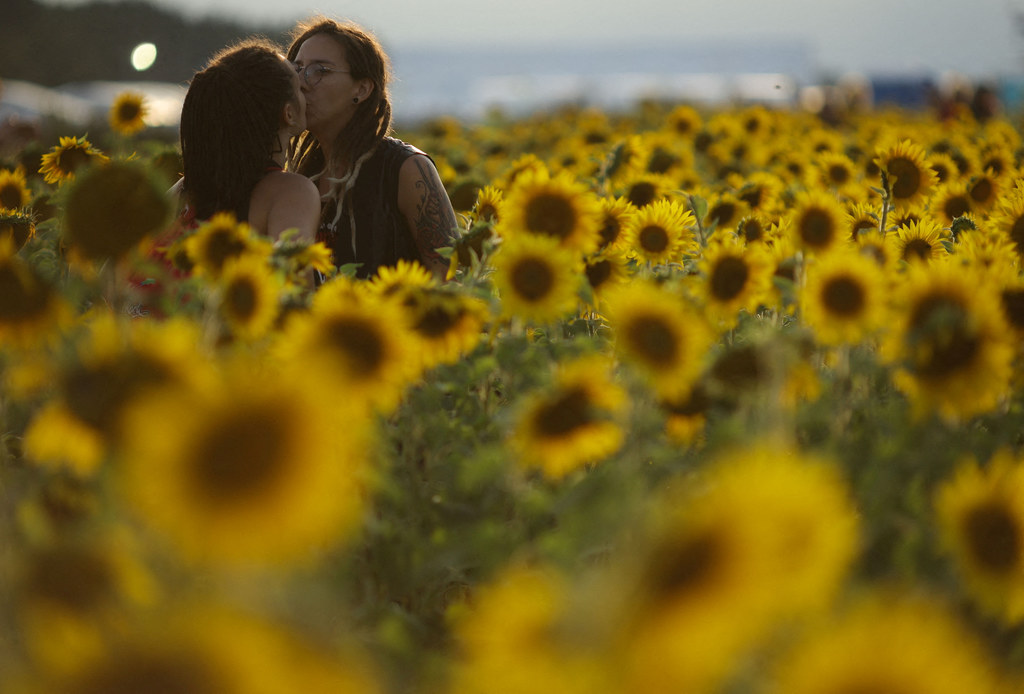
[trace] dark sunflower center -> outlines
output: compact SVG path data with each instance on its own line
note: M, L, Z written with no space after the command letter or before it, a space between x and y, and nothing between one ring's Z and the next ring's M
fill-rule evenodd
M915 162L905 157L895 157L888 164L888 173L893 178L892 187L892 194L895 199L906 199L912 197L917 193L921 185L921 172Z
M994 188L992 181L986 178L981 178L972 185L969 191L971 199L979 204L983 204L989 200L993 194Z
M714 579L723 554L722 539L714 531L709 529L672 543L667 543L656 555L650 568L646 583L652 596L669 599L698 591Z
M75 417L98 432L110 435L114 434L124 408L145 388L167 382L172 377L166 366L144 355L132 353L110 361L91 366L81 365L65 374L62 384L65 404Z
M653 202L656 196L656 189L654 185L648 182L641 181L633 184L629 189L626 197L631 203L637 207L643 207Z
M931 257L933 249L932 245L927 240L920 238L912 238L906 245L903 250L902 257L903 260L910 260L914 258L923 260L927 260Z
M517 295L530 302L540 301L547 297L555 286L555 275L549 264L540 258L525 258L517 262L511 273L511 283L513 290Z
M74 146L63 150L59 155L57 159L57 167L63 172L68 173L72 173L82 166L86 165L90 159L90 154L84 149L78 146Z
M120 122L125 123L129 123L135 120L141 116L141 109L140 104L134 101L125 101L119 105L117 117Z
M851 176L851 173L847 167L837 164L829 166L828 173L828 178L831 183L835 185L842 185L848 182Z
M68 694L136 694L143 691L152 694L214 694L231 690L229 683L223 681L224 676L214 670L213 665L197 653L171 652L148 652L140 649L133 652L123 653L82 674Z
M1014 244L1018 255L1024 257L1024 214L1022 214L1016 218L1010 230L1010 238Z
M662 227L655 225L649 225L641 229L638 235L638 241L642 249L648 253L662 253L669 247L669 237L667 231Z
M488 204L481 205L477 212L478 219L482 221L493 221L498 217L497 208L493 205L488 203Z
M428 338L438 338L447 334L457 325L461 312L441 305L432 305L422 311L413 327L416 332Z
M219 272L227 260L238 256L246 249L245 243L239 239L228 230L217 230L212 233L207 242L205 250L206 261L214 270Z
M845 318L856 316L861 312L865 304L865 294L863 286L856 279L846 276L838 276L825 283L822 292L822 302L829 313Z
M41 282L26 268L20 268L10 261L0 265L0 324L12 325L30 321L44 313L50 303L50 293L46 285Z
M11 209L16 209L22 207L22 191L20 187L12 183L8 183L0 187L0 207Z
M1001 503L991 501L972 508L967 514L964 520L964 528L971 553L975 560L987 570L995 572L1005 572L1016 569L1021 558L1021 530L1015 518Z
M650 173L663 174L669 171L680 162L679 157L669 151L659 147L652 154L648 162L647 169Z
M587 425L593 421L591 401L584 389L580 387L575 387L562 392L538 409L534 416L534 425L537 431L542 437L551 438L559 438Z
M708 214L708 223L716 225L718 227L727 226L731 224L737 212L737 208L735 204L731 202L722 202L712 208Z
M746 391L756 388L764 379L767 374L767 367L761 353L757 348L750 346L744 346L729 351L716 361L711 372L713 378L728 388L735 391Z
M238 280L231 282L226 291L224 300L228 312L243 322L250 320L255 313L258 306L257 299L258 295L256 290L249 278L241 278Z
M957 195L946 200L943 206L943 211L948 219L953 220L970 212L970 202L965 196Z
M245 500L253 494L266 489L277 481L287 460L289 434L278 413L265 406L243 406L238 410L227 414L209 424L197 442L191 462L195 491L210 503L228 503Z
M971 365L975 360L981 346L979 337L970 330L966 310L953 298L941 296L931 296L924 299L911 314L910 322L909 341L913 347L921 348L918 353L923 355L914 366L922 376L937 378L945 377Z
M741 200L749 205L751 209L757 209L760 205L764 196L764 189L759 186L754 186L738 195Z
M329 321L324 327L323 331L326 344L339 353L353 374L372 374L378 371L385 360L384 349L385 343L380 334L380 327L361 317L341 316Z
M824 248L830 245L835 235L835 228L832 216L824 210L816 208L811 208L803 215L799 225L799 235L805 244L813 248Z
M49 550L32 560L26 587L33 596L59 604L63 608L78 612L85 612L101 607L104 602L112 598L114 593L114 580L110 564L95 553L75 548Z
M746 286L750 272L747 263L741 258L733 256L725 256L718 261L712 269L710 280L711 295L718 301L730 301L740 294Z
M614 242L619 236L621 232L621 222L614 216L610 215L606 215L600 230L601 247L607 246Z
M590 286L595 289L601 286L612 277L612 265L609 260L604 259L586 265L585 270L585 275Z
M673 364L677 357L680 346L677 341L676 333L657 316L640 316L632 321L626 331L626 338L633 349L643 360L657 366L669 366Z
M1004 314L1011 326L1018 330L1024 330L1024 289L1006 289L1001 294L1001 301Z
M744 238L748 242L753 242L761 240L764 236L764 228L760 221L751 218L742 223L741 232Z
M576 213L571 203L564 196L548 193L544 193L537 196L528 202L525 213L526 226L530 231L562 239L569 237L575 229L576 221Z

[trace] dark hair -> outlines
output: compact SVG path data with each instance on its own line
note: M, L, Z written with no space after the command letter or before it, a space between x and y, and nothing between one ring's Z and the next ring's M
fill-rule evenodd
M246 220L252 189L265 173L270 156L278 145L278 135L283 107L295 98L293 78L278 46L267 40L251 38L224 49L214 56L206 67L193 77L183 104L180 127L180 137L184 175L183 190L198 219L205 219L220 211L233 212L239 220Z
M372 93L359 104L353 117L336 137L332 156L336 162L345 161L350 170L356 167L360 157L368 153L390 133L392 113L388 85L390 74L390 61L382 46L372 34L352 22L341 23L320 15L301 23L295 28L287 56L293 62L303 42L316 34L326 34L342 46L352 79L369 79L373 84ZM320 144L308 130L293 143L292 158L298 171L307 175L314 175L323 170L326 164Z

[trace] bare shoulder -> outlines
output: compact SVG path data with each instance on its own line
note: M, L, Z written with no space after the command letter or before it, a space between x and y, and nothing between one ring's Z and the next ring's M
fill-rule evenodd
M303 197L312 197L319 200L319 194L315 184L308 178L298 173L281 171L275 171L269 173L261 179L254 190L254 194L263 188L269 193L275 196L280 195L293 195Z
M303 237L312 237L318 222L320 211L320 196L315 184L304 176L293 172L271 172L262 178L254 189L250 203L250 222L269 237L275 238L285 229L298 228Z

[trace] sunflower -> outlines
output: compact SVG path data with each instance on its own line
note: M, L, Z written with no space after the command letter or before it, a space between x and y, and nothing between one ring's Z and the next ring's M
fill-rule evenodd
M769 230L771 227L771 220L765 215L758 213L754 213L745 216L740 219L736 226L736 232L738 237L742 239L748 244L768 241Z
M395 266L380 266L376 273L364 286L372 294L383 298L401 296L410 290L428 289L437 286L437 281L431 272L418 262L399 259Z
M966 182L960 179L954 179L946 183L937 186L928 204L929 210L938 218L945 222L947 226L952 224L955 219L970 214L975 207Z
M530 321L545 323L558 320L575 310L579 304L579 289L582 281L580 269L581 261L577 253L560 245L555 238L530 235L524 235L505 241L493 257L493 280L501 302L501 313L508 317L515 316Z
M906 262L918 262L935 260L948 254L942 242L948 240L948 235L940 224L931 218L925 218L918 222L912 222L908 225L899 227L895 234L894 246L897 257Z
M627 259L623 254L605 250L586 259L583 270L590 296L589 303L592 307L597 308L603 305L605 297L617 287L628 281L631 275Z
M105 163L109 161L108 157L95 147L84 137L77 138L61 136L58 146L42 156L39 172L43 174L47 183L63 183L73 179L79 169L94 163Z
M710 327L696 309L677 293L646 281L640 281L620 287L608 297L605 312L614 337L616 351L643 375L659 396L668 399L676 398L689 391L702 370L707 353L714 339Z
M481 300L467 294L431 287L414 287L405 292L402 306L408 317L411 334L417 338L417 349L422 359L424 370L440 364L454 363L473 350L479 342L488 319L487 307Z
M991 212L988 219L991 230L1004 237L1012 243L1018 257L1024 260L1024 189L1017 187L1002 196L997 202L996 209Z
M184 248L193 265L194 271L199 276L206 275L216 280L220 275L227 260L250 252L265 257L270 255L273 246L267 240L261 237L246 222L237 222L234 215L228 212L222 212L214 215L207 221L201 224L196 232L184 239Z
M816 159L808 188L812 189L816 187L827 191L831 191L838 197L850 200L861 200L864 196L865 188L859 178L859 173L853 161L847 156L840 152L825 152Z
M897 290L896 305L898 321L883 345L885 358L898 362L899 368L894 377L896 385L910 396L918 413L932 410L949 419L965 418L994 409L1009 389L1013 349L994 288L984 282L977 269L949 261L924 264L916 263L909 266L907 275Z
M393 411L408 386L420 376L422 361L415 351L416 339L411 330L408 317L397 302L374 298L348 281L341 281L337 278L318 290L309 313L296 315L285 325L276 349L283 364L301 365L304 371L321 374L323 386L330 390L329 397L342 391L352 403L386 413Z
M217 303L220 314L234 335L245 340L254 340L263 337L274 323L279 311L280 296L285 285L263 257L256 255L245 255L226 259L217 282L219 299Z
M555 238L558 244L579 254L585 254L595 251L600 241L599 233L601 220L598 198L582 184L565 172L550 177L545 171L522 173L508 191L502 207L502 217L497 227L498 234L504 238L526 234Z
M637 211L637 208L624 198L611 196L600 197L601 219L599 249L623 250L626 246L626 234L624 233L628 226L628 222Z
M751 211L766 214L774 214L785 187L783 181L776 175L766 171L755 171L747 176L736 178L733 184L736 188L736 196L748 206Z
M502 218L501 210L504 196L503 190L491 185L482 187L478 192L471 211L471 218L474 224L484 223L495 224Z
M681 262L684 255L692 251L694 246L694 239L690 229L695 223L694 215L677 201L670 199L661 199L643 207L630 217L624 230L624 243L630 254L639 260L653 265Z
M5 169L0 169L0 213L15 212L29 205L32 198L23 169L18 168L13 170Z
M738 237L716 235L708 245L698 263L699 273L703 277L701 295L707 314L713 323L726 328L735 326L740 311L754 312L767 298L771 287L774 267L767 250L758 244L746 245Z
M16 249L22 248L31 239L35 237L36 230L35 217L30 214L26 214L5 210L0 212L0 237L10 239Z
M110 125L115 131L123 135L133 135L146 127L145 118L148 114L148 109L144 95L133 92L123 92L117 96L109 111L108 117Z
M866 255L851 250L837 251L813 259L806 268L806 282L800 289L800 303L803 320L814 332L819 342L826 345L854 345L876 333L884 324L886 317L886 289L877 262Z
M850 240L856 240L861 233L873 231L877 231L879 227L879 221L878 216L873 207L865 203L853 203L847 207L847 213L845 217L845 227L848 231Z
M777 664L762 691L777 691L789 694L821 694L837 692L899 692L903 694L955 694L966 692L993 694L997 691L988 656L974 634L940 606L898 596L880 595L863 600L837 619L820 625L805 636Z
M148 526L170 540L186 559L216 564L287 563L314 559L320 551L345 539L355 530L363 511L364 475L370 442L368 417L354 403L356 393L349 391L326 406L312 380L319 377L313 363L307 368L270 369L256 365L227 363L219 377L194 386L159 389L139 398L130 410L117 457L118 486L124 503Z
M699 442L707 424L707 418L712 402L704 386L699 381L690 391L671 399L659 399L659 407L665 417L665 433L672 442L683 445L692 445Z
M960 172L953 158L948 153L932 151L929 156L929 165L935 174L937 183L942 184L950 183L960 178Z
M121 161L88 169L69 185L65 207L64 230L65 238L76 254L90 260L120 259L144 239L164 230L170 218L171 206L168 197L148 170L135 161Z
M553 386L528 398L522 406L512 439L513 446L524 466L539 467L545 476L551 479L560 479L585 465L599 462L616 452L622 445L625 435L621 418L627 402L626 391L613 380L610 363L603 357L583 357L560 366Z
M615 191L616 195L624 198L637 208L642 208L658 200L666 197L675 187L673 179L667 176L643 172L626 177Z
M717 231L734 230L740 220L752 211L743 200L739 198L737 194L729 191L718 191L707 198L708 209L704 221L704 226Z
M703 124L702 118L698 112L694 107L687 105L678 105L667 116L665 120L664 129L674 135L688 140L692 140L702 128Z
M967 185L968 192L973 209L980 211L986 211L990 209L1001 194L1003 185L1001 180L992 170L986 170L971 177Z
M895 144L878 151L876 158L879 167L887 174L893 202L899 206L907 206L927 198L936 178L935 173L929 166L923 148L909 140L900 140Z
M842 206L833 195L819 191L809 191L798 194L792 211L789 216L791 234L797 246L812 253L822 253L832 248L846 238L843 232L845 212Z
M10 342L21 344L29 344L57 329L60 318L65 314L64 303L58 294L36 269L17 256L18 248L10 236L0 234L0 344Z
M953 558L972 598L988 612L1011 624L1017 624L1024 620L1024 586L1019 578L1024 572L1024 464L1005 449L995 453L983 470L972 457L959 463L954 477L941 485L935 494L935 507L945 549Z

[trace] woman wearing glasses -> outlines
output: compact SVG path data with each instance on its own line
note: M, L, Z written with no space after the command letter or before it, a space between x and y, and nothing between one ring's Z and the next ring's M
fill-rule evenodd
M288 55L300 76L305 97L308 132L295 141L292 155L298 171L314 179L324 204L317 238L332 248L335 265L358 264L357 277L371 277L379 267L394 265L401 259L418 261L442 279L448 264L436 250L453 244L458 235L454 210L431 159L419 149L391 137L391 106L388 91L389 59L373 35L353 24L318 18L297 27Z
M215 54L207 67L193 76L182 107L180 137L184 175L179 187L187 205L186 216L203 221L218 212L230 212L273 240L287 229L298 228L299 237L312 242L320 217L320 204L317 189L305 176L284 171L290 139L306 129L305 98L295 71L274 44L260 39L250 39Z

